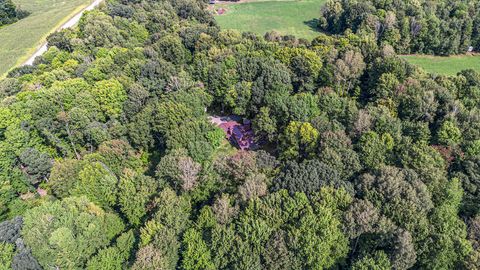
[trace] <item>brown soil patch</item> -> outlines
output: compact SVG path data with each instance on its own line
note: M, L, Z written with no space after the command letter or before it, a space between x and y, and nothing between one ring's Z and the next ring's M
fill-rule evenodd
M255 2L259 0L242 0L234 2L235 1L225 1L217 0L216 3L217 4L238 4L250 2Z

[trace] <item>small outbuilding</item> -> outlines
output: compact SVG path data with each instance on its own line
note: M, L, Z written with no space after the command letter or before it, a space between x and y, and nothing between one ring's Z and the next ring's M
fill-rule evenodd
M216 0L209 0L209 4L215 4L216 2Z

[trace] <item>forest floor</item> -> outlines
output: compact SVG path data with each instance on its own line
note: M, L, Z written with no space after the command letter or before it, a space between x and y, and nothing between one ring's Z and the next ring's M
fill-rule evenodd
M29 16L13 24L0 28L0 78L4 77L10 69L23 63L44 43L46 37L61 26L70 18L79 12L90 4L93 0L14 0L14 3L23 9L32 12Z
M317 27L321 7L327 0L245 0L235 3L220 2L212 6L216 9L225 9L225 13L215 17L219 25L225 29L236 29L244 32L248 31L263 35L267 32L272 31L276 31L282 34L290 34L300 38L312 39L318 35L319 31Z
M421 67L425 70L432 73L444 75L455 75L459 72L466 69L474 69L480 72L480 55L458 55L446 57L439 56L419 55L406 55L400 56L407 60L411 63Z

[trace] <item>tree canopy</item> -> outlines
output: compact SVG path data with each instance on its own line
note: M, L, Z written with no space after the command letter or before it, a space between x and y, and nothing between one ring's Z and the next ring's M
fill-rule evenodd
M470 69L453 76L430 75L403 60L397 53L411 52L446 54L460 52L467 43L477 44L478 4L472 1L328 1L320 23L335 35L320 34L311 41L269 32L264 36L219 29L204 0L108 0L100 8L85 13L77 27L50 35L48 51L36 59L34 65L13 69L0 84L0 269L270 269L479 269L480 253L480 73ZM251 126L258 149L239 150L213 120L230 117ZM427 38L443 39L447 32L452 34L442 43ZM421 37L409 39L411 33Z

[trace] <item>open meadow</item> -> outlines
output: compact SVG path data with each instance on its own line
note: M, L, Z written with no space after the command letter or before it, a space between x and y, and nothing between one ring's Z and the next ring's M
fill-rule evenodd
M316 26L322 5L325 3L325 0L252 0L239 3L218 4L214 5L216 9L223 8L227 11L224 14L216 16L216 20L221 27L225 29L236 29L242 31L250 31L262 35L269 31L274 30L282 34L291 34L301 38L313 39L318 33Z
M480 72L480 55L468 55L454 56L444 57L438 56L416 55L410 55L401 57L405 59L411 63L417 65L421 67L425 70L429 72L437 74L450 75L455 75L459 72L466 69L474 69Z
M47 36L56 29L64 22L87 6L93 0L14 0L15 4L25 10L32 12L29 16L13 24L0 28L0 78L4 76L6 72L15 66L19 65L29 58L29 56L35 52L36 48L42 44Z
M218 23L223 29L235 29L244 32L248 31L263 35L267 32L273 30L283 34L289 34L301 38L312 39L318 35L319 31L316 27L317 19L320 15L320 9L327 0L244 0L244 1L228 3L220 2L210 7L217 11L223 9L223 14L214 16ZM421 67L427 71L438 74L453 75L457 74L459 71L472 68L480 71L480 56L459 56L441 57L421 55L407 55L402 57L412 63Z

